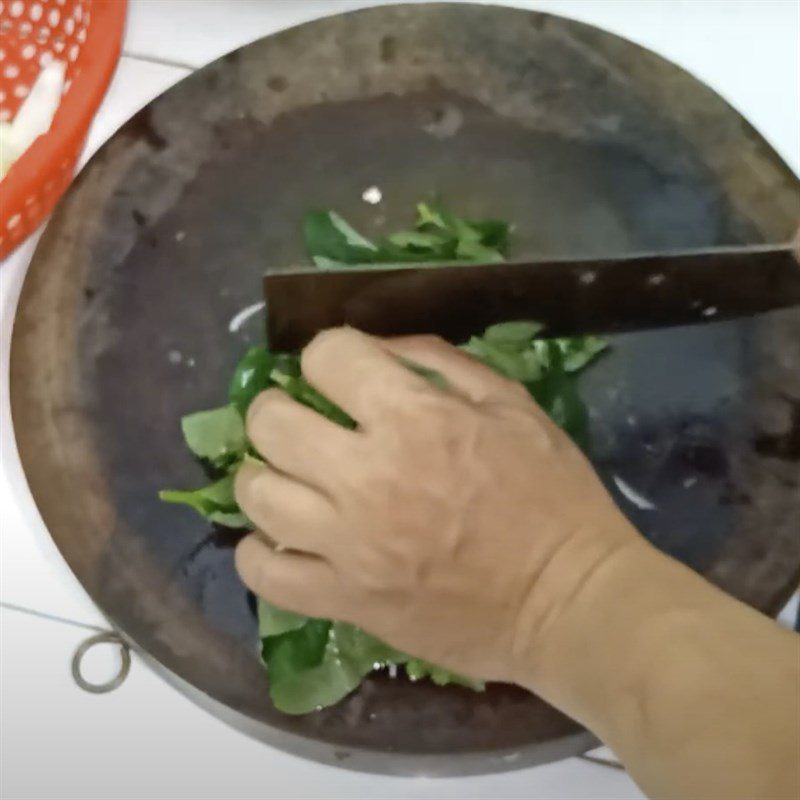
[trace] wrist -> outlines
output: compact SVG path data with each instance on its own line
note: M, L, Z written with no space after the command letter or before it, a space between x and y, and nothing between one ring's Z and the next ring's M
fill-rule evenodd
M703 604L696 593L710 587L686 568L656 550L624 520L610 533L576 542L572 552L565 551L550 563L532 596L534 626L530 626L518 681L593 730L604 739L610 738L607 732L618 725L629 726L641 709L643 696L649 691L649 680L659 665L653 661L663 654L676 616L693 616Z

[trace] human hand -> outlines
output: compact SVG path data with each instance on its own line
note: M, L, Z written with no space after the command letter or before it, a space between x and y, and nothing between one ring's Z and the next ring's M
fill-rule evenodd
M304 378L359 422L356 431L341 428L278 390L265 391L252 403L247 420L248 436L269 464L244 464L236 478L236 495L240 506L261 532L246 537L237 548L236 564L243 581L255 592L285 610L355 623L401 650L475 678L529 683L535 651L559 624L563 611L600 566L639 538L614 505L582 453L516 383L507 380L460 351L431 336L386 342L346 328L322 333L302 354ZM401 358L442 374L449 388L438 387L401 364Z

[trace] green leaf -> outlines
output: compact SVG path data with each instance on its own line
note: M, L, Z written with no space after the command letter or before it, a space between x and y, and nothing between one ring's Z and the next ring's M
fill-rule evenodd
M242 417L233 404L214 409L194 413L183 417L181 424L186 444L195 455L219 468L223 468L242 457L247 447L247 441Z
M313 256L312 260L317 268L324 271L330 271L342 269L346 269L355 265L350 264L323 256Z
M424 229L429 227L438 228L442 230L450 230L450 227L445 220L443 213L435 204L428 204L420 201L417 206L417 220L416 225L418 229Z
M261 639L283 634L303 627L310 618L296 613L277 608L261 598L257 600L257 615L259 627L259 635Z
M289 714L305 714L317 708L333 705L355 689L361 681L390 650L373 637L346 623L309 620L304 626L275 637L263 639L262 656L268 672L271 698L277 709Z
M478 261L488 263L498 263L504 261L504 256L498 251L492 248L487 247L478 241L462 240L458 242L456 250L456 258L460 260L471 261Z
M233 529L241 529L248 528L252 530L254 526L244 513L238 510L232 511L224 511L220 510L210 512L207 516L210 521L221 526Z
M503 255L507 255L510 231L511 229L509 224L503 221L495 220L485 220L483 221L474 221L470 223L471 227L478 233L480 242L485 246L498 251Z
M304 222L304 235L307 252L316 259L322 258L346 264L371 263L378 250L377 246L354 229L340 216L333 211L313 210L306 214Z
M494 262L503 260L508 245L509 225L505 222L493 220L469 221L456 216L440 205L421 203L417 207L417 230L430 235L446 236L455 250L447 255L461 260Z
M444 236L438 233L426 233L418 231L402 231L387 237L386 241L399 248L413 251L417 253L428 254L424 251L438 252L443 248L447 247L450 237Z
M585 449L588 443L588 414L585 406L578 393L575 375L567 372L564 366L564 356L557 342L550 340L545 343L547 350L548 366L539 380L525 384L530 393L559 427L566 431L577 444Z
M159 492L159 498L164 502L187 505L214 523L227 527L236 528L248 527L250 523L238 508L234 495L233 484L235 476L231 473L223 478L207 486L194 490L187 491L173 490L166 490Z
M543 330L543 325L539 323L530 321L512 321L493 325L487 328L481 338L492 345L517 348L529 348L531 341Z
M258 606L259 628L262 639L262 658L268 671L271 697L276 708L288 714L304 714L336 703L359 686L364 677L374 670L393 664L408 664L407 670L412 679L430 678L439 685L454 683L477 689L483 689L482 683L468 679L417 659L412 659L350 623L314 620L279 610L260 600Z
M486 365L508 378L524 383L540 379L544 365L541 359L534 349L522 350L516 347L510 347L492 343L483 337L473 337L461 348L469 353Z
M564 357L564 369L568 372L576 372L584 368L600 354L606 350L608 346L606 341L598 337L592 336L570 338L561 338L555 340Z
M243 417L254 397L270 385L270 373L275 365L276 357L263 346L256 346L250 348L238 364L230 383L228 393L229 402L236 407Z

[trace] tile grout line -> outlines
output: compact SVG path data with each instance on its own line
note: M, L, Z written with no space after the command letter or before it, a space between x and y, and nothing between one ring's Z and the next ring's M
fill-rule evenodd
M4 601L0 601L0 608L35 617L88 630L99 632L106 632L107 629L94 625L48 613L21 606Z
M177 61L154 56L148 56L136 52L123 49L120 55L123 57L168 67L182 69L191 72L196 71L199 67L185 62Z

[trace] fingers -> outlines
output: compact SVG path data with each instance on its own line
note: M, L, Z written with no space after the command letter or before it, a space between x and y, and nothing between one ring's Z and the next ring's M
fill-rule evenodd
M270 389L256 396L248 410L246 426L248 436L258 452L278 470L307 484L324 490L350 448L355 446L356 435L319 414L295 401L280 389Z
M323 559L308 555L274 550L257 534L251 534L243 539L236 548L235 557L236 568L244 584L255 593L283 609L313 617L344 619L349 618L344 600L344 588L330 564Z
M341 407L364 426L380 416L385 406L385 400L418 389L427 388L424 379L407 369L387 351L380 340L349 328L336 328L320 334L303 350L301 364L303 376L319 391Z
M453 390L474 402L479 403L496 395L516 391L515 384L467 354L436 336L420 335L386 340L383 344L387 350L396 356L439 373Z
M270 539L284 547L316 554L324 554L330 550L331 540L328 535L334 511L330 501L319 492L280 473L268 465L245 463L238 470L235 480L235 497L240 508L259 530L264 532Z

